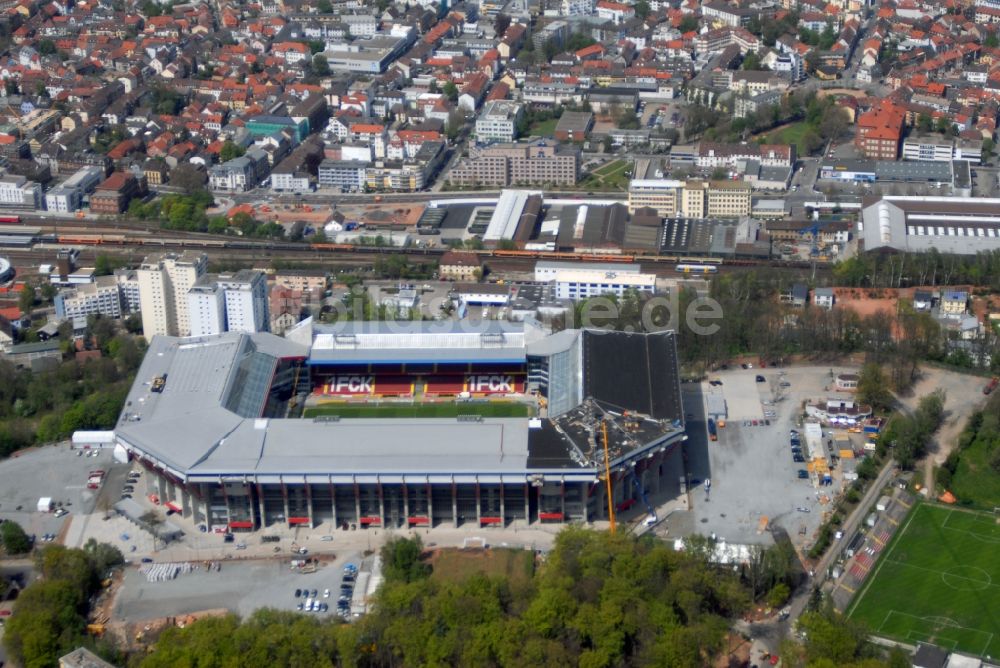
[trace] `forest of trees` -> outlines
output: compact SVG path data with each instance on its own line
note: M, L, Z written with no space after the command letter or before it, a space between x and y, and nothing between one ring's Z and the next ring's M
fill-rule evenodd
M709 565L698 545L679 553L656 539L567 527L557 536L554 549L525 577L473 575L463 579L433 571L423 559L419 539L395 539L382 549L385 579L373 613L350 625L295 613L261 610L241 622L236 616L203 619L186 628L166 630L148 656L136 657L132 664L146 668L248 666L670 666L685 667L707 665L724 651L731 619L748 609L752 597L746 571L741 575ZM880 667L905 663L866 642L865 630L842 619L816 598L817 606L802 619L809 638L804 645L790 641L781 649L794 659L788 665ZM755 577L762 591L781 584L768 575L782 569L788 553L762 552Z
M145 340L119 331L113 320L92 315L88 321L88 339L95 341L102 354L101 358L82 361L70 358L63 360L52 370L34 372L16 367L8 361L0 361L0 457L4 457L19 449L38 443L46 443L65 438L77 429L104 429L114 426L132 381L144 355Z
M96 594L108 572L124 562L122 553L113 546L90 539L81 550L53 544L36 553L36 567L42 578L32 583L20 593L14 605L13 614L6 623L3 640L4 646L12 663L32 668L57 665L60 656L81 645L89 646L112 660L120 658L109 643L97 643L85 633L92 597Z

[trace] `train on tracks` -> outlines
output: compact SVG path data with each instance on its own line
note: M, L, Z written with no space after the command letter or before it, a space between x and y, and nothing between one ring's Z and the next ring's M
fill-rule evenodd
M413 256L439 256L451 250L445 247L413 247L372 246L344 243L318 243L312 244L280 241L268 242L237 239L186 237L159 237L154 235L65 233L41 235L37 248L43 248L55 246L164 247L211 251L215 249L257 251L263 254L286 253L322 255L330 252L363 256L401 253ZM673 269L678 273L694 275L708 275L717 273L720 266L778 266L790 268L810 268L811 263L746 257L730 258L690 256L671 254L576 252L534 250L482 249L455 251L474 255L483 262L491 258L505 259L552 260L579 262L645 263L674 265Z

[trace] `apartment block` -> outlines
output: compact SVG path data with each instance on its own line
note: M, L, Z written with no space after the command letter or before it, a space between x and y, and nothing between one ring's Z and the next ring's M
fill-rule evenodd
M453 185L472 186L546 185L576 185L579 174L579 151L571 147L559 147L540 142L530 144L500 144L477 150L473 149L469 158L463 160L450 171L448 179Z
M266 276L262 272L250 270L242 270L233 274L225 274L214 276L202 276L187 294L188 314L192 336L214 335L229 331L252 333L269 331L270 323Z
M55 313L58 319L85 319L90 315L100 315L110 318L120 318L123 312L121 294L117 280L115 276L99 276L93 283L83 284L76 287L62 290L55 296L54 301Z
M148 340L157 335L189 336L191 331L186 295L206 271L207 255L186 250L183 254L167 253L151 256L144 260L137 272L144 335Z
M512 143L517 137L517 126L523 116L523 106L519 103L503 100L492 100L486 104L476 122L475 129L476 138L479 143L488 143L494 141Z
M40 184L33 181L29 181L26 177L18 175L7 175L0 178L0 206L6 208L29 209L33 210L42 208L43 204L42 188Z

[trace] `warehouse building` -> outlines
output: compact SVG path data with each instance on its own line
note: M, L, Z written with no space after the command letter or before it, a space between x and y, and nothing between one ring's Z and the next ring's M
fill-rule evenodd
M270 334L226 333L209 337L154 337L115 430L116 443L150 472L147 492L188 521L217 530L252 530L270 525L392 527L445 525L479 527L519 522L586 522L607 517L610 503L622 510L655 495L666 481L665 459L685 437L674 332L643 334L579 330L546 334L537 324L485 323L473 332L466 323L352 323L341 326L314 326L308 320L283 339ZM546 398L546 417L389 418L291 417L302 397L376 406L400 398L410 407L419 399L534 404L537 395ZM602 479L605 464L601 424L606 424L614 493L609 502ZM624 369L635 382L621 383Z
M1000 198L923 197L915 196L887 196L865 201L862 211L861 236L866 250L887 249L913 252L928 251L933 248L942 253L971 254L1000 248Z

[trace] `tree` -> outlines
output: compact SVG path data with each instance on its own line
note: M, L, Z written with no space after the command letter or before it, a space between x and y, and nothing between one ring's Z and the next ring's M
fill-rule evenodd
M692 14L687 14L682 19L679 25L679 30L682 34L690 32L694 32L698 30L699 26L698 18Z
M952 124L950 120L947 116L939 116L936 121L935 128L937 132L943 134L947 133L950 128Z
M425 577L430 573L428 567L421 562L422 543L418 535L411 538L395 538L386 543L382 550L383 571L387 581L402 582L410 583Z
M32 286L25 284L19 295L18 305L21 312L27 314L32 311L35 301L35 290Z
M987 35L983 42L983 46L987 48L996 48L1000 47L1000 39L996 32L992 32L988 35Z
M312 64L313 73L321 77L329 76L331 72L327 58L322 53L318 53L313 57Z
M42 39L38 44L38 50L39 54L43 56L47 56L55 54L57 50L55 43L50 39Z
M120 265L104 252L97 255L95 262L95 275L100 276L111 275Z
M894 400L889 388L888 378L880 365L876 363L871 362L864 365L861 370L857 387L857 397L861 403L870 405L877 409L886 409L892 406Z
M2 544L4 551L9 555L17 555L27 553L31 548L31 540L20 525L16 521L8 520L0 525L0 544Z
M764 69L759 56L755 51L748 51L742 63L742 69L748 71L756 71Z
M325 14L329 14L333 12L333 8L332 3L328 0L318 0L316 7L319 13Z
M650 12L650 8L649 3L644 0L638 0L633 6L634 11L636 16L641 19L645 19Z
M7 78L9 79L5 79L5 90L8 95L16 95L20 94L20 87L17 81L12 78Z
M207 180L207 174L204 169L198 167L191 163L181 163L171 171L169 179L169 184L181 189L185 192L191 192L203 190Z
M453 81L449 80L450 81L445 82L441 90L446 97L453 102L457 100L459 93L458 89L456 85Z
M235 143L231 140L226 140L223 144L220 150L220 161L225 162L243 156L245 153L245 148Z
M933 121L930 115L926 113L920 113L917 119L917 129L923 133L930 133L933 128Z

